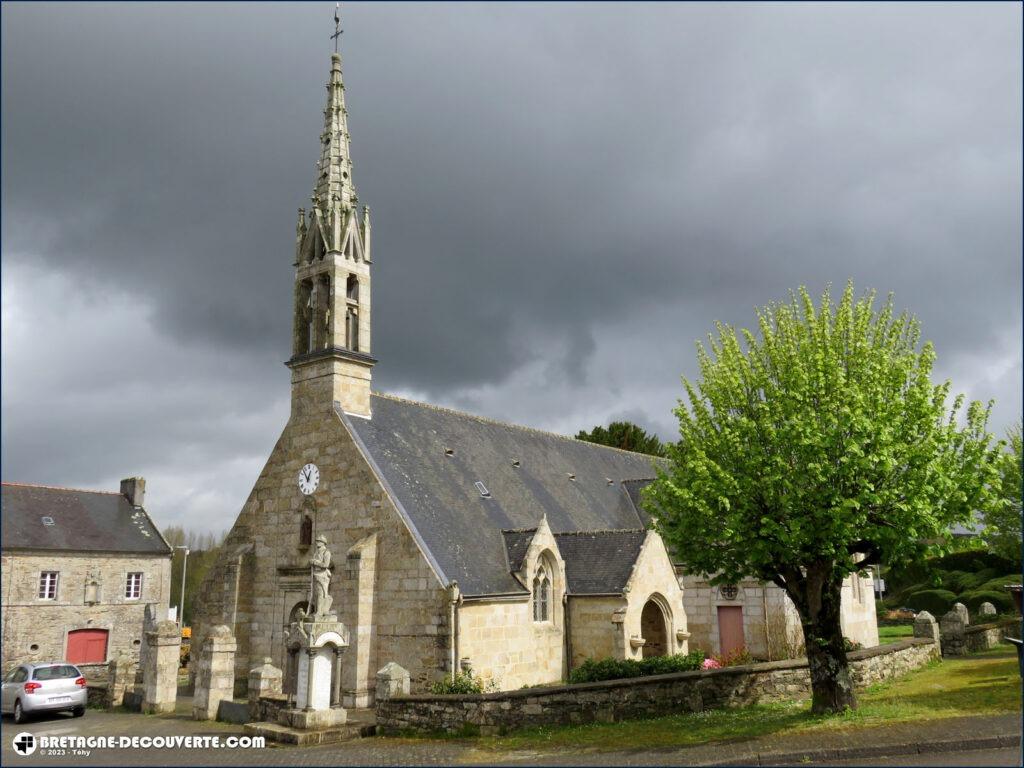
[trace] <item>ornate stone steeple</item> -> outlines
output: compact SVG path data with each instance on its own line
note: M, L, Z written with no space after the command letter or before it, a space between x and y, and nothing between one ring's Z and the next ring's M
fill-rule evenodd
M296 230L293 353L287 365L292 369L292 415L331 407L336 401L347 413L369 417L371 368L376 361L370 354L370 210L365 206L360 216L352 174L349 137L340 54L332 54L320 154L310 211L300 208Z

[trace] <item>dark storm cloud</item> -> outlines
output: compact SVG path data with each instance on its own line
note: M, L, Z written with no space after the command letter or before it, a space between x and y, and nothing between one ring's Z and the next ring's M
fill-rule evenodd
M998 396L997 428L1020 414L1021 234L1021 24L1017 5L373 4L347 4L342 45L357 189L374 215L374 344L376 385L568 432L623 413L670 436L679 373L694 374L693 344L719 320L750 325L754 309L802 283L818 293L828 282L896 292L897 304L916 313L939 350L940 372L976 397ZM73 321L105 334L106 297L116 292L135 326L133 340L149 347L148 368L131 373L164 417L151 419L147 466L184 478L183 445L214 456L259 456L280 426L280 411L259 407L288 397L281 362L288 354L295 211L311 194L328 63L331 5L3 4L3 252L5 279L24 313L39 311L23 299L47 273L81 294ZM4 438L5 477L27 477L32 461L61 444L67 474L82 483L102 472L78 450L85 435L66 436L72 413L31 416L49 370L54 398L90 379L97 385L90 412L140 418L113 394L110 372L125 355L99 342L73 367L42 358L62 341L59 323L46 338L12 337L5 308ZM117 421L97 416L87 432ZM190 388L170 384L191 373Z

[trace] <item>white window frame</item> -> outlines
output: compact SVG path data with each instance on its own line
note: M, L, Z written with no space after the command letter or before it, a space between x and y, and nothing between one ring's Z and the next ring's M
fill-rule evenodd
M127 572L126 576L124 594L124 599L129 600L137 600L141 599L142 593L144 576L142 572Z
M37 594L37 600L56 601L58 595L60 571L40 571Z

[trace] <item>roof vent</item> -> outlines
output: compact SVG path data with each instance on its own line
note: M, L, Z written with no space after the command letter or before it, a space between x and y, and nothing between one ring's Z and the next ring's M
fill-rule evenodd
M611 486L615 484L615 481L611 478L606 478L607 484L609 486Z
M576 477L575 473L569 472L571 473L567 473L567 475L570 481L575 481Z
M42 516L41 521L44 526L52 526L56 524L53 518L49 516Z
M481 481L476 481L475 486L480 493L481 497L486 498L491 498L491 493Z
M449 448L445 448L444 451L445 456L449 457L454 455L454 449Z
M513 459L511 463L514 468L520 468L521 464L520 460L516 459Z

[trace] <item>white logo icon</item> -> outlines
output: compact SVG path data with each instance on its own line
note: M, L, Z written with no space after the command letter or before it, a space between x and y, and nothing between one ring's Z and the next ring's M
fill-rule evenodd
M16 754L23 756L28 756L34 753L37 748L36 738L33 734L26 732L21 732L16 735L13 740L13 747Z

